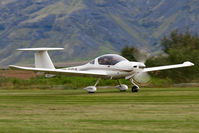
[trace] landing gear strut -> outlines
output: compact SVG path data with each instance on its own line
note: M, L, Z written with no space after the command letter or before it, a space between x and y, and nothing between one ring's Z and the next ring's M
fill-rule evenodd
M97 89L96 87L100 80L100 78L98 78L98 80L96 82L94 86L89 86L85 88L83 88L87 91L89 92L87 93L94 93L98 90Z
M135 83L132 78L130 80L133 85L132 90L132 92L138 92L139 90L139 86L135 84Z
M120 84L120 81L118 79L117 81L119 85L115 87L117 88L121 91L119 92L126 92L124 91L128 90L128 86L124 84Z

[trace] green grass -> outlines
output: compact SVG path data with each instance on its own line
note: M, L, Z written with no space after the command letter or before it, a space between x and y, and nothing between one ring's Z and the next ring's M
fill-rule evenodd
M79 132L94 133L92 132L100 133L104 133L108 132L113 133L125 132L152 133L184 133L194 133L199 132L199 88L144 88L138 93L131 93L130 91L121 93L114 88L110 89L98 89L98 92L94 94L89 94L82 89L72 90L40 90L36 89L24 90L0 90L0 133L44 133L50 132L51 133L64 133L68 132L73 133Z

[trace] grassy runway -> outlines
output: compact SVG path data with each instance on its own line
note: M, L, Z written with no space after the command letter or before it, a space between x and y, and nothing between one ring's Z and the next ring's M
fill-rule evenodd
M115 133L123 132L152 133L194 133L199 132L199 88L144 88L138 93L131 93L130 91L121 93L114 89L98 89L98 92L94 94L89 94L82 90L0 90L0 133L74 133L78 132L93 133L108 133L106 132Z

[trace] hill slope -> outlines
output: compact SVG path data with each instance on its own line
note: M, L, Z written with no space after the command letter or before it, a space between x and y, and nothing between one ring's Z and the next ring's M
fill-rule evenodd
M17 0L2 0L0 4L0 66L4 66L10 64L15 64L16 62L27 63L33 63L32 53L19 52L15 51L16 48L27 47L64 47L66 51L60 52L52 52L53 59L58 61L79 60L91 58L104 53L117 53L126 45L132 45L138 47L145 47L149 48L153 51L160 49L159 43L162 36L167 35L172 30L177 28L184 32L188 28L195 33L197 34L199 25L198 21L199 17L199 1L195 0L132 0L100 0L96 1L86 0Z

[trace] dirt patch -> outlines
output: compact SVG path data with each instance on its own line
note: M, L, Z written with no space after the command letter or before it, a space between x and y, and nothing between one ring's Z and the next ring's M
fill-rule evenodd
M27 80L31 78L36 76L36 73L34 72L29 71L17 70L13 70L7 69L5 70L0 70L0 77L3 77L1 78L5 77L8 78L6 77L13 78L18 78L22 79Z

